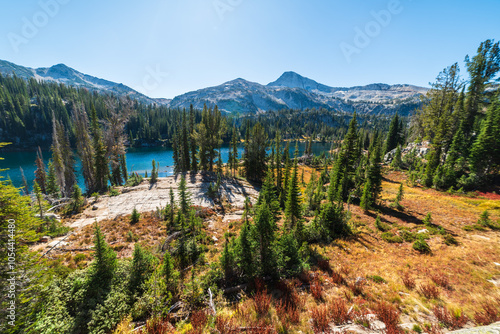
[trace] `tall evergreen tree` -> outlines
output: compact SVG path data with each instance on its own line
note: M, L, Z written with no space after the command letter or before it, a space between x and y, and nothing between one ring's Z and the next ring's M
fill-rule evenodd
M467 56L465 59L466 66L470 77L470 82L467 91L467 97L465 103L464 131L467 136L472 132L475 119L479 111L481 106L484 102L483 94L486 88L495 77L500 70L500 42L496 42L488 39L480 44L477 51L477 54L471 59Z
M180 211L183 215L187 215L188 214L191 203L190 193L187 189L187 185L185 177L182 174L179 186L179 203Z
M47 186L47 194L50 196L57 198L59 197L59 193L60 191L57 182L55 169L54 164L50 158L48 165Z
M254 124L254 126L248 139L248 143L246 143L247 151L244 158L245 170L247 179L251 180L260 181L264 178L266 171L266 159L267 139L267 135L264 129L260 123Z
M357 119L355 113L349 125L348 131L342 143L339 154L335 162L332 172L331 171L330 186L328 192L328 198L332 203L338 197L343 200L347 199L347 195L352 185L351 177L355 174L356 168L356 164L358 157L358 149L357 145L358 141L357 126Z
M35 179L33 186L33 192L34 192L37 203L40 216L43 220L44 215L43 206L43 194L39 185L38 184L38 183Z
M189 122L189 139L191 155L190 162L191 160L191 171L195 173L198 171L197 149L197 147L195 137L195 114L194 109L192 104L190 105Z
M107 190L108 186L108 177L109 171L108 164L106 156L106 149L102 137L102 133L98 121L96 109L93 105L91 108L91 130L93 141L94 155L95 153L94 162L94 169L95 189L92 190L98 192L103 192Z
M258 263L258 273L261 275L276 275L276 251L275 246L277 226L269 207L264 200L257 208L255 214L254 224L252 226L252 237L256 246L258 257L257 255Z
M297 160L298 150L298 145L296 145L295 152L295 157L293 167L292 176L289 183L289 187L287 193L287 197L285 205L285 215L290 228L294 230L296 222L301 219L301 210L300 195L300 191L298 183L298 164Z
M74 125L76 139L77 153L81 162L81 169L87 191L93 192L95 189L95 159L94 149L89 128L89 121L83 105L73 105L72 117Z
M472 147L470 157L472 171L481 177L497 173L500 169L500 102L497 96L488 108L486 119L482 122L479 134Z
M399 115L396 113L391 122L385 143L383 151L383 154L387 154L390 151L397 147L400 142Z
M237 265L246 277L249 278L253 277L255 273L254 248L252 244L251 234L252 226L248 218L249 213L250 209L250 202L248 198L245 201L245 208L243 216L243 224L241 228L240 233L236 241L235 246L235 256Z
M37 157L35 163L37 167L37 168L35 172L35 179L40 188L41 192L44 194L48 193L47 192L46 187L46 181L47 177L44 163L42 153L40 147L38 147L37 153Z

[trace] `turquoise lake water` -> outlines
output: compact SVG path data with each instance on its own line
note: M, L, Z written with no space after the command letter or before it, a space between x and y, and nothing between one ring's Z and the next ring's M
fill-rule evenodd
M173 150L169 147L153 147L149 148L128 148L126 156L128 172L137 172L143 176L147 170L149 175L152 168L152 159L156 160L160 164L159 173L160 177L168 176L173 174ZM36 152L34 149L32 152L28 151L18 152L8 152L0 153L0 157L5 159L0 161L0 169L8 169L0 173L4 178L10 177L14 185L18 187L22 185L22 178L19 166L23 169L26 179L31 188L34 179ZM320 154L327 151L331 148L331 143L313 143L312 151L316 154ZM78 159L76 169L79 184L84 190L84 183L80 171L80 163ZM227 162L229 153L229 147L225 146L221 148L222 161ZM42 152L46 166L52 154L48 151ZM305 143L299 143L299 155L302 155L305 149ZM291 143L290 148L290 155L292 158L295 147L295 143ZM243 146L239 146L239 152L240 158L243 151Z

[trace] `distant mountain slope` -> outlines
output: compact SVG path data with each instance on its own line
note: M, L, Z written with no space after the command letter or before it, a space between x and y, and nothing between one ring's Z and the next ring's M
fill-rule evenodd
M250 82L240 78L218 86L206 88L184 94L176 97L168 104L172 107L188 108L191 103L197 108L202 108L204 104L211 106L218 105L219 109L229 112L246 113L255 113L281 109L300 109L323 108L341 111L381 114L391 114L397 112L405 115L421 104L419 96L426 93L426 88L409 85L398 85L374 84L349 88L337 88L327 86L293 72L286 72L275 81L266 85Z
M123 84L113 82L88 75L75 70L63 64L58 64L48 68L34 68L25 67L6 61L0 59L0 73L3 75L10 75L14 74L19 77L27 80L31 78L39 80L50 81L60 83L71 86L80 88L85 88L103 93L112 93L119 96L129 96L142 102L149 103L153 103L157 101L142 94Z
M219 109L229 113L251 114L283 109L301 109L324 108L337 111L379 114L391 114L398 112L404 116L420 105L419 96L426 93L427 88L408 85L389 85L379 83L348 88L327 86L293 72L285 72L274 82L264 85L239 78L214 87L210 87L183 94L171 99L156 99L148 97L127 86L81 73L63 64L59 64L48 68L32 68L20 66L7 61L0 60L0 73L4 75L14 75L26 79L35 78L35 79L55 82L105 93L112 93L119 96L127 96L145 103L155 103L176 108L188 108L191 104L200 109L206 104L211 107L218 105Z

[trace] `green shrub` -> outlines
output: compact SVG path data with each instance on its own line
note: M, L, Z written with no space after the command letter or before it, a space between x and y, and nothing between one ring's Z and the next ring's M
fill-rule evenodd
M401 237L402 237L404 241L408 242L412 242L416 240L417 237L415 232L407 231L408 230L405 230L401 231Z
M426 253L431 253L431 251L430 247L425 240L419 236L415 242L413 244L413 248L421 253L428 254Z
M130 219L131 224L135 224L139 222L140 218L140 214L135 207L134 208L131 215L131 221Z
M85 254L81 253L79 253L75 255L73 259L75 263L81 262L82 261L86 259L87 258Z
M128 231L126 240L128 241L126 242L137 242L139 238L136 234L135 236L132 231Z
M125 186L129 187L133 187L138 185L143 182L143 177L137 173L132 173L129 177L125 185Z
M443 238L444 238L444 243L449 246L456 245L458 245L458 241L451 235L449 234L445 234Z
M389 243L403 243L403 239L401 237L390 232L386 232L381 234L382 239Z
M423 223L428 226L431 226L432 224L432 215L430 211L423 220Z
M367 278L370 279L376 283L387 283L387 281L383 278L381 276L375 275L368 275Z
M108 193L110 197L118 196L120 193L117 189L113 188L111 188Z
M423 332L422 328L417 324L414 324L412 330L417 333L419 333L419 334Z
M389 231L392 228L387 224L383 223L378 215L377 216L375 221L375 225L377 229L383 232Z

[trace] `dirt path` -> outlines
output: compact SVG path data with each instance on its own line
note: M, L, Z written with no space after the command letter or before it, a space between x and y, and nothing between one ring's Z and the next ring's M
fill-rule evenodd
M158 208L164 208L169 202L169 192L171 187L177 201L178 199L178 189L181 177L179 176L170 176L172 177L159 178L157 183L153 187L146 181L135 187L122 187L120 195L111 197L106 195L99 198L97 202L93 203L74 219L70 222L70 226L74 228L79 228L91 224L95 221L100 221L106 219L113 219L119 216L130 214L135 207L140 212L147 212L154 211ZM243 209L245 199L248 195L253 203L257 200L258 192L250 183L243 181L235 181L231 179L224 179L222 182L221 198L232 204L235 209ZM205 195L210 183L217 180L212 177L200 174L192 175L188 174L186 178L188 191L191 193L191 200L193 205L205 207L213 207L214 203L210 198Z

